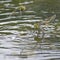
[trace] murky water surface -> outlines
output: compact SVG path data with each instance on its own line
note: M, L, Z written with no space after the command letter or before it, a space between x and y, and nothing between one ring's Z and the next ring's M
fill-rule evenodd
M38 39L39 40L43 40L41 39L42 37L42 33L41 31L38 37L37 35L37 30L34 29L34 23L38 22L42 20L42 17L39 17L35 15L35 11L26 11L24 12L26 13L21 16L17 10L15 13L17 15L12 15L11 17L12 12L11 9L16 7L18 7L13 4L11 4L9 3L13 1L12 0L8 0L4 1L6 0L1 0L0 3L5 7L0 8L0 59L3 60L60 60L60 40L59 42L60 38L60 35L58 34L56 35L49 32L54 32L55 27L52 25L49 26L52 28L47 28L45 25L45 27L44 30L45 28L44 42L39 42L35 41ZM28 15L29 14L25 14L28 13L28 12L32 13ZM58 27L59 32L60 31L60 27ZM10 7L10 8L8 7L9 5ZM24 2L27 3L29 2ZM44 28L44 25L42 25L43 26Z

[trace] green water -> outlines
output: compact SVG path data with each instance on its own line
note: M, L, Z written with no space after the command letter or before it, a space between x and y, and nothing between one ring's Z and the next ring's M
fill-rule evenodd
M1 0L0 3L0 58L3 60L24 60L22 59L27 60L35 60L33 59L38 60L59 60L60 58L60 2L59 0L55 1L57 0L32 0L34 1L28 0L6 0L8 1L4 0ZM26 8L26 10L21 13L18 9L16 9L19 5L19 3L22 3ZM47 18L49 22L50 18L54 19L47 25L46 26L44 22ZM39 27L38 24L38 23L40 23ZM57 16L54 18L52 17Z

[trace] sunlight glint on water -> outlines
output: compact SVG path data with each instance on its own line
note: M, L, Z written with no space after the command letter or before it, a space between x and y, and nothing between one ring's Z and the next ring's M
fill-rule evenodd
M60 59L60 49L59 51L60 47L60 42L55 42L54 40L56 39L54 37L53 40L54 42L51 42L50 39L52 39L50 35L52 34L47 34L46 33L45 38L50 37L46 40L49 42L39 43L34 39L37 38L39 39L42 40L38 37L41 36L42 36L42 33L41 31L41 35L40 35L37 37L36 34L37 36L36 32L38 31L34 30L34 23L37 22L41 21L42 20L41 17L38 17L32 14L33 15L24 15L23 17L21 16L9 16L13 13L11 12L10 14L9 10L10 12L10 8L1 8L0 11L1 15L0 13L1 20L0 18L0 59L3 60L45 60L56 59L54 60ZM7 0L5 1L0 1L0 4L1 2L4 6L4 3L9 2L13 2L11 0ZM10 7L14 7L14 3L13 6ZM55 27L51 28L54 29L54 28ZM27 10L26 12L28 12ZM35 12L34 10L33 12ZM47 32L49 32L48 30ZM5 12L6 11L8 12ZM18 15L18 12L17 13Z

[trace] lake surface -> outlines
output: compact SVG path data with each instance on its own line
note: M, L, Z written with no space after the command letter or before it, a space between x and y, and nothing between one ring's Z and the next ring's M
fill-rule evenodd
M0 2L1 6L0 11L0 59L3 60L60 60L60 35L59 33L56 35L52 33L49 32L53 32L55 28L54 25L49 25L53 27L51 28L49 28L45 27L44 29L46 30L45 33L43 41L44 40L43 42L41 37L43 33L42 34L42 30L39 35L37 35L37 31L39 30L34 29L34 23L39 22L42 20L43 20L43 18L39 16L36 16L35 14L36 12L32 10L33 11L29 10L28 10L24 12L23 12L22 16L19 12L20 11L15 11L14 15L13 13L12 15L12 11L14 11L14 8L18 7L14 4L12 3L11 5L12 0L1 0ZM41 11L44 13L49 13L47 12ZM58 27L59 32L60 31L60 27ZM58 19L55 20L58 21ZM42 26L44 26L43 24ZM38 40L40 41L37 41Z

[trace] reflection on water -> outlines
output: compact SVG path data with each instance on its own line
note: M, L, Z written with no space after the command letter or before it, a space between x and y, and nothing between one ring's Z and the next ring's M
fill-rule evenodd
M57 32L57 35L56 35L52 33L49 32L53 32L55 31L55 27L52 25L51 24L49 28L48 29L45 25L41 25L41 27L44 27L45 26L44 30L45 28L44 34L44 38L42 38L43 34L42 30L38 35L38 31L34 29L34 23L37 22L41 21L42 19L42 17L37 17L35 14L34 16L35 12L33 11L26 11L25 14L25 15L21 16L18 15L20 13L18 12L15 13L17 14L16 16L12 15L14 16L9 16L13 13L10 11L10 8L3 8L1 9L0 10L0 19L1 17L0 22L0 59L3 60L24 60L22 59L27 60L35 60L33 59L38 60L51 60L51 59L55 60L59 60L60 58L60 43L59 38L60 40L60 36ZM0 1L0 4L1 2L4 6L3 2L4 3L7 2L11 2L11 0L7 0L9 1ZM16 6L13 4L10 6L10 4L8 4L11 8L12 7ZM57 30L60 31L60 30L59 26ZM26 14L27 13L32 13L28 15L29 14ZM8 7L6 4L4 5L7 6ZM42 41L43 40L45 41Z

